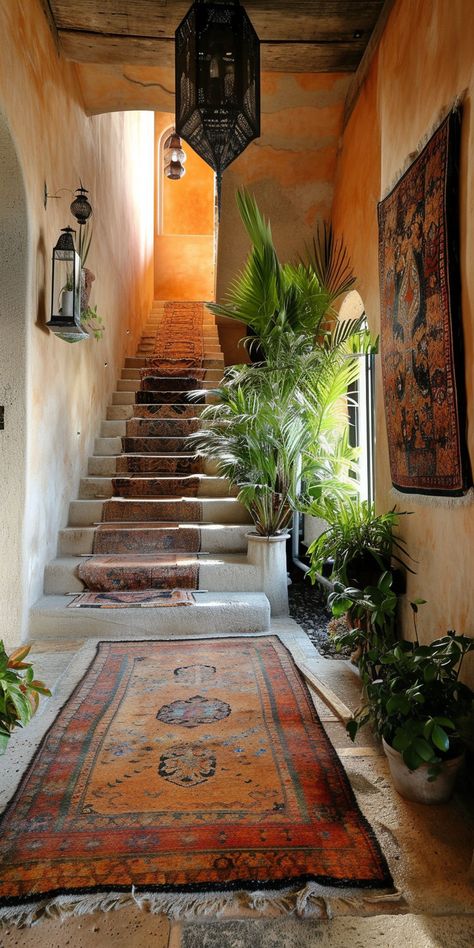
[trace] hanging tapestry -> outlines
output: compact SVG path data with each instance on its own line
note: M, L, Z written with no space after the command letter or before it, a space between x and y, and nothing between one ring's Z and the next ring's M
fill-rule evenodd
M378 205L382 367L391 474L394 487L403 492L454 497L462 495L473 484L465 437L466 410L460 293L459 246L459 153L461 118L457 108L446 118L388 196Z

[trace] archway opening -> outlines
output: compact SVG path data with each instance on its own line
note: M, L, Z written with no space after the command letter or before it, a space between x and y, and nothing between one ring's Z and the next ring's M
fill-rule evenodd
M215 296L215 177L211 168L183 141L183 147L186 153L185 174L178 180L169 179L164 172L163 145L173 128L174 116L168 113L155 113L155 300L213 300Z
M26 410L27 362L26 306L28 283L28 250L29 242L27 204L22 171L12 136L3 116L0 112L0 277L0 481L5 502L2 506L2 542L0 546L0 594L1 636L9 646L22 639L26 618L26 594L24 548L24 519L27 440L27 415Z

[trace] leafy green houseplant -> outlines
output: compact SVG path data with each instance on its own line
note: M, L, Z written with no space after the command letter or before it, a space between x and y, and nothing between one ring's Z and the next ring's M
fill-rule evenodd
M35 679L32 664L24 661L30 650L30 646L21 646L8 655L5 649L3 641L0 641L0 754L4 754L13 730L17 727L23 727L28 724L37 709L40 695L50 696L50 692L43 682Z
M379 670L376 678L364 673L365 701L347 724L348 733L354 741L360 728L369 722L383 740L396 788L406 797L424 802L438 802L449 797L453 783L445 778L452 771L451 760L460 758L464 747L474 745L474 692L459 679L465 655L474 649L474 639L450 632L427 645L420 645L418 637L413 641L400 641L385 648L373 648L368 660ZM421 771L417 783L409 776L416 771ZM416 619L419 601L411 604ZM437 784L430 792L432 782Z
M85 266L90 250L93 233L92 225L89 221L79 227L78 252L81 259L81 322L84 329L92 335L98 341L102 340L105 330L105 326L103 318L97 311L97 305L91 307L89 301L92 288L92 282L96 279L91 270Z
M408 562L409 557L404 540L394 533L401 516L406 515L394 509L377 515L373 504L346 495L334 497L324 496L313 503L308 512L325 520L329 526L313 542L308 549L310 560L310 577L314 579L321 572L326 561L332 560L332 575L346 585L364 587L376 583L381 574L390 569L392 561L412 572Z
M349 647L356 656L364 686L377 677L379 654L396 641L395 621L398 597L393 588L393 575L387 570L379 578L376 585L367 587L361 590L357 587L345 587L343 583L336 581L333 590L328 597L328 603L336 619L348 615L351 627L333 637L337 647Z

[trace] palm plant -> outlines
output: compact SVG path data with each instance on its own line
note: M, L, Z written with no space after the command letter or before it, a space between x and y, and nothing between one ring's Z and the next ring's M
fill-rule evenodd
M226 303L209 306L215 314L229 316L248 325L253 334L245 343L258 348L260 361L252 366L237 366L227 372L223 385L214 391L218 403L208 407L202 416L205 427L191 438L196 452L217 462L219 472L239 488L239 499L249 509L259 535L272 535L287 529L294 509L304 502L306 490L323 490L328 497L357 491L357 485L349 475L355 468L355 456L347 437L347 392L358 373L356 354L373 345L362 318L339 322L331 307L339 295L350 288L354 281L341 241L336 241L329 226L319 230L307 261L296 265L279 263L269 226L260 213L254 198L243 190L236 195L241 216L253 245L244 269L231 286Z
M355 282L342 241L335 238L330 224L319 227L306 261L296 265L280 262L273 243L270 225L262 216L252 195L244 190L237 192L237 203L242 220L253 245L243 270L231 284L225 302L209 305L213 313L235 319L247 325L253 333L245 341L249 347L258 346L267 361L277 361L282 347L284 351L290 351L296 342L310 348L316 340L318 346L342 345L350 338L358 337L361 344L367 341L363 318L345 321L335 326L336 315L332 308L336 299L351 288Z

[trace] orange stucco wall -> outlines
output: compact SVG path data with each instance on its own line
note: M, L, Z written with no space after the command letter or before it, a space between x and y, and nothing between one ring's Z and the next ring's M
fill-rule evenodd
M474 249L474 129L471 104L474 87L474 6L470 0L398 0L391 14L368 77L344 134L338 167L333 216L336 229L343 233L355 267L370 326L376 333L380 327L376 205L422 139L436 125L441 111L466 89L462 136L461 187L461 258L463 322L465 341L470 453L474 462L474 271L472 265ZM409 599L419 596L430 602L420 612L420 632L426 641L449 628L474 635L474 504L447 507L436 503L425 506L411 497L399 505L413 514L403 519L403 532L412 555L417 561L417 576L410 576L403 618L405 634L411 634ZM380 509L393 506L379 365L377 391L377 441L376 460L377 498Z
M160 142L174 122L173 113L156 112L155 120L155 298L161 300L213 300L215 291L214 188L214 172L187 144L183 143L187 158L185 165L186 173L180 180L175 181L164 177Z
M17 510L15 532L22 546L22 566L13 574L11 549L6 541L0 550L0 583L2 602L0 634L12 643L26 631L27 606L42 594L44 564L56 555L57 530L67 522L69 501L77 496L78 486L121 368L125 354L133 354L153 298L153 207L149 197L153 192L153 114L132 112L89 117L85 114L75 67L59 58L39 0L2 0L0 7L0 117L14 149L26 196L29 239L22 248L27 276L22 318L12 327L4 287L0 287L0 338L15 332L12 348L19 360L11 385L5 386L5 376L0 377L2 401L6 406L6 435L25 441L22 469L12 469L12 458L6 438L1 443L3 510ZM106 322L105 338L98 344L93 339L71 345L59 340L44 327L49 317L51 255L61 227L71 222L69 205L73 196L66 191L43 207L44 182L52 195L61 188L76 189L80 178L89 189L94 209L94 236L88 264L96 275L91 299ZM20 401L24 409L25 431L11 428L14 408ZM14 229L14 219L6 219L0 208L0 228ZM25 483L25 497L18 503L21 482ZM26 384L18 385L23 372Z

